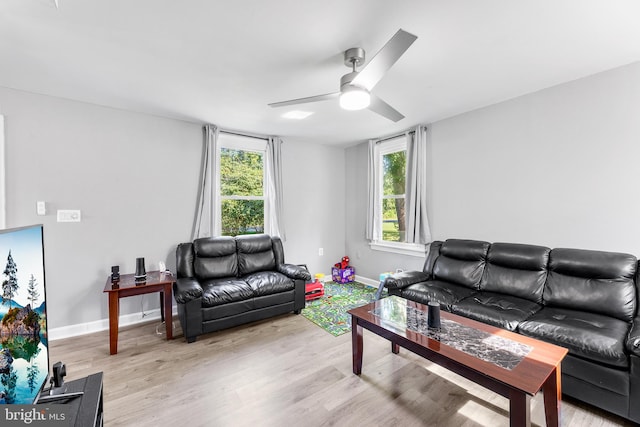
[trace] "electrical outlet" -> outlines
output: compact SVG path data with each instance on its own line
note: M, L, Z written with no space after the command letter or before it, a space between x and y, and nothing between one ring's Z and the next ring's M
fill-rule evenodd
M46 215L46 203L43 201L37 201L37 215L42 216Z
M324 250L323 248L319 248L318 252L319 256L323 256L324 254Z

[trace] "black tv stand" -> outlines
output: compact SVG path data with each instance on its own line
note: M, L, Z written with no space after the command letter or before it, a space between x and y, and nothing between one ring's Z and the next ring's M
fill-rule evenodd
M41 395L37 403L42 404L65 405L70 418L69 423L70 426L84 427L88 426L97 427L103 426L103 386L102 382L103 376L102 371L80 379L68 382L58 390L54 389L53 394L45 395Z
M41 395L38 399L37 404L42 404L55 402L60 401L67 401L84 395L83 391L78 392L64 393L57 394L53 394Z

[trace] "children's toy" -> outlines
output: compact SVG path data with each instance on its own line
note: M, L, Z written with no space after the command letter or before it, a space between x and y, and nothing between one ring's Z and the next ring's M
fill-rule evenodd
M341 262L335 264L334 267L340 269L346 269L350 266L349 265L350 260L348 256L344 256L341 261Z
M307 283L305 286L305 301L313 300L322 297L324 294L324 285L321 280L324 278L324 274L319 273L315 275L315 281L311 283Z
M342 283L340 284L355 282L355 269L349 265L350 260L348 256L344 256L340 262L335 264L332 270L332 280L337 283Z

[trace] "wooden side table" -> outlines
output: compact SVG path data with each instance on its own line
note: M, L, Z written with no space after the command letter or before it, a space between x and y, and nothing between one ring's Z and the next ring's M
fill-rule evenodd
M172 332L172 286L175 281L173 275L169 272L152 271L147 273L145 282L135 280L134 274L129 274L121 275L119 282L111 282L111 275L107 279L104 290L109 296L109 320L110 342L110 355L117 354L118 331L119 319L119 299L126 297L140 295L157 292L161 292L161 313L166 325L166 336L167 340L173 339Z

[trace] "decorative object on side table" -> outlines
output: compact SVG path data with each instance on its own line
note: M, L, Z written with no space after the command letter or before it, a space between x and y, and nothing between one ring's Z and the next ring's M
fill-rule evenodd
M143 257L139 257L141 258L136 258L136 263L135 280L138 281L142 282L146 280L146 276L145 261Z
M112 266L111 269L111 280L113 283L117 283L120 279L119 268L119 266Z

